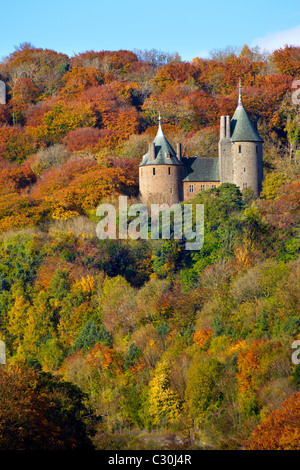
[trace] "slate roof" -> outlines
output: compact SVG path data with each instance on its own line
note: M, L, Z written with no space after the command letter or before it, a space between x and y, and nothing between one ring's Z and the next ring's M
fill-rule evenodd
M158 131L156 136L153 142L155 143L155 160L150 162L149 161L149 149L143 157L142 161L139 166L158 164L173 165L182 165L182 162L178 160L176 153L162 131L161 124L159 123ZM171 155L168 159L167 154Z
M220 181L219 170L219 158L200 158L194 157L192 158L183 158L182 160L185 166L185 170L184 175L182 181L192 182L203 181Z
M253 142L263 142L263 139L259 135L257 131L251 121L244 107L242 106L237 108L231 120L230 126L231 130L231 140L234 142L240 141Z

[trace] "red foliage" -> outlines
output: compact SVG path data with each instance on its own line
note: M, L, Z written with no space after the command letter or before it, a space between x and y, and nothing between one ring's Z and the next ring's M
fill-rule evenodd
M30 104L26 109L24 115L27 126L36 127L42 124L43 122L43 118L46 113L52 109L52 105L51 101L43 100L45 101L41 101L34 104Z
M0 126L7 125L11 124L12 120L11 114L9 108L5 105L0 104Z
M78 128L69 132L63 139L63 144L67 147L69 151L76 151L81 150L87 148L93 148L97 146L101 140L105 139L111 135L110 131L105 129L91 128Z
M138 61L136 54L131 51L123 50L117 51L102 51L98 52L92 51L87 51L83 53L76 54L71 58L70 62L72 67L77 66L83 67L90 66L95 66L100 70L107 74L112 72L125 73L130 69L131 65Z

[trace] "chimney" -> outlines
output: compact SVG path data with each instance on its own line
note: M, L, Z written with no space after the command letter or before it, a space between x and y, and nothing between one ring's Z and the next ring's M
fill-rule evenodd
M177 157L180 162L182 159L182 145L181 143L177 143Z
M227 114L226 119L226 138L229 139L230 139L230 118Z
M225 139L226 135L225 124L225 116L221 116L220 121L220 140Z
M147 161L151 162L155 160L155 143L153 142L151 143L149 143L149 160Z

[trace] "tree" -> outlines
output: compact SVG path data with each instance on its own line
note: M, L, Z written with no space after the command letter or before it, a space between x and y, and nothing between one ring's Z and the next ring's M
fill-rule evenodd
M49 374L39 374L30 369L21 369L9 367L5 368L2 367L0 373L0 386L1 390L0 401L0 450L52 450L93 449L90 437L95 422L95 418L90 409L83 404L84 395L76 386L66 382L61 382Z
M98 70L94 67L81 67L75 66L65 74L62 79L63 86L60 91L60 98L68 100L73 100L77 98L83 91L91 87L99 85L103 83L103 74Z
M300 47L297 47L289 45L285 45L285 47L274 51L273 54L272 59L280 72L294 78L298 77L300 73Z
M300 392L298 392L293 395L284 401L281 407L271 412L258 426L251 434L245 444L246 449L253 450L298 450L300 446L300 434L299 430L300 426Z
M162 426L166 424L175 422L180 416L182 409L182 401L178 395L170 388L170 367L166 362L162 361L156 367L153 377L149 383L149 413L152 418L152 424L155 426Z
M222 364L218 362L215 358L207 358L200 353L195 355L190 366L187 373L187 377L185 395L185 401L190 415L201 421L206 419L209 415L218 411L222 398L222 392L218 385L223 368Z
M95 323L91 321L87 321L83 328L81 330L78 336L75 341L74 346L74 350L82 349L84 353L88 351L94 347L96 343L100 341L101 337L100 332Z

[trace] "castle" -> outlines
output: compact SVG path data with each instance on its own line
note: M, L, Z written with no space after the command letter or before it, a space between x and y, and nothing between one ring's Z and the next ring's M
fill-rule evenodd
M242 103L242 91L240 83L238 104L231 121L229 116L220 116L220 137L218 147L218 158L183 158L181 144L177 144L176 153L163 133L159 117L158 132L139 166L139 188L142 201L146 203L162 203L175 204L182 201L187 201L196 195L200 191L216 187L225 182L232 183L242 189L251 188L255 196L259 196L262 187L263 173L263 141L258 132L256 122L252 123Z

